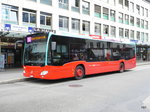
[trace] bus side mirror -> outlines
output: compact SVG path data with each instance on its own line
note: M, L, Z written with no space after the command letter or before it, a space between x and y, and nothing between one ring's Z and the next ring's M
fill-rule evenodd
M52 42L51 46L52 50L56 50L56 42Z

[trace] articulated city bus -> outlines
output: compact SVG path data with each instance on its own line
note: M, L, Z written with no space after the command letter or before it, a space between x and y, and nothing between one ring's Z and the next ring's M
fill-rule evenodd
M130 44L118 42L105 41L101 39L93 39L89 36L80 36L63 35L48 33L35 33L37 34L28 35L25 39L25 44L23 61L23 65L24 71L23 73L25 77L30 77L44 79L59 79L64 78L75 77L75 79L82 79L84 76L94 74L108 72L116 71L123 72L128 69L133 69L136 65L135 46L134 44Z

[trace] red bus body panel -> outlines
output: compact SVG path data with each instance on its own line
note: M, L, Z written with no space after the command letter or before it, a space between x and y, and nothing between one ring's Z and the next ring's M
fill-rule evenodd
M84 66L86 76L87 75L88 75L100 73L115 71L119 71L120 69L120 64L122 61L125 65L125 70L134 68L135 66L136 68L136 58L128 60L111 61L92 62L78 61L71 62L67 63L62 66L52 66L48 65L43 67L37 66L24 66L24 71L25 71L23 75L26 77L30 77L44 79L60 79L65 78L74 77L74 73L75 69L78 65L80 65ZM45 75L41 75L42 70L43 71L47 71L49 72Z

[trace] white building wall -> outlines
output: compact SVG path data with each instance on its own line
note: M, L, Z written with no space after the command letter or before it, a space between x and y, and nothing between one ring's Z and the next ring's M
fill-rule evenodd
M79 19L80 21L80 34L83 34L82 29L82 21L85 20L90 22L90 34L94 34L94 27L95 23L100 23L101 25L101 36L104 37L103 32L103 26L104 24L109 25L109 35L110 33L110 26L115 26L116 28L116 39L120 39L119 36L119 28L129 29L129 33L130 35L130 30L134 30L134 35L136 40L136 32L138 31L142 32L147 33L149 34L149 40L150 40L150 35L149 33L150 27L150 16L148 17L140 15L135 12L136 10L136 4L137 4L145 8L149 9L149 15L150 13L150 4L141 0L128 0L134 3L134 13L124 7L123 8L118 5L118 0L116 0L116 1L115 5L109 4L105 2L102 0L83 0L90 3L90 15L88 15L82 14L82 0L80 0L80 13L78 13L71 11L71 4L69 1L69 10L67 10L59 8L58 4L58 0L52 0L52 6L48 5L41 4L40 1L41 0L37 0L37 2L33 2L28 0L0 0L0 4L5 4L6 4L19 7L19 25L22 26L23 26L22 18L22 14L23 8L27 9L31 9L36 11L36 18L37 22L36 23L36 27L40 28L40 12L46 12L52 14L52 29L55 30L59 31L59 16L65 16L69 18L69 32L72 33L71 26L71 19L74 18ZM94 4L101 6L101 12L103 12L103 7L105 7L109 9L109 13L111 9L116 11L116 22L110 21L111 20L106 20L101 17L101 18L94 17ZM118 20L118 16L119 12L122 12L124 15L127 14L130 16L134 16L135 21L135 25L133 26L119 23ZM144 29L136 27L136 18L139 18L148 21L149 25L149 30ZM1 10L0 12L0 17L2 17L1 14ZM110 36L106 38L112 38ZM0 5L0 9L1 9L1 5ZM0 20L0 24L2 24L1 22ZM121 39L124 40L124 39L125 38Z

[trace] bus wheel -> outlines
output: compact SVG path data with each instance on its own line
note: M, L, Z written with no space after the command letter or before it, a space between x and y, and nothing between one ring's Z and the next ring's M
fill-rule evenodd
M79 80L83 78L85 74L84 68L81 66L77 66L75 70L74 76L75 74L75 79Z
M120 63L120 65L119 72L122 73L126 70L125 69L124 63Z

